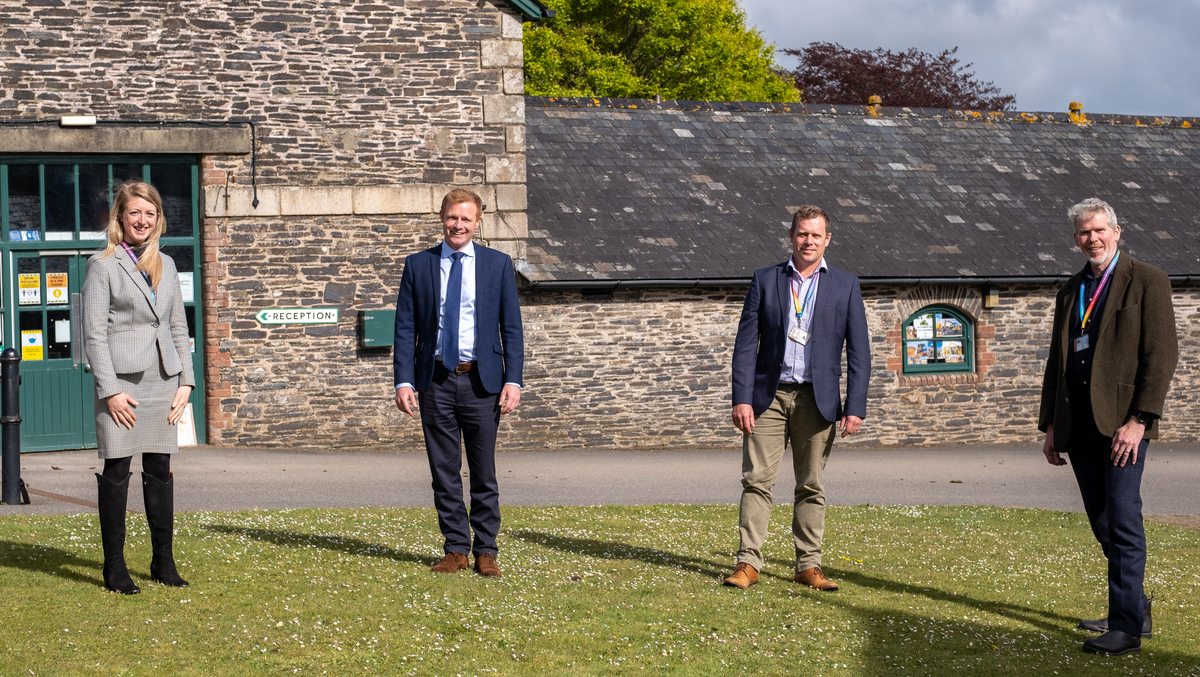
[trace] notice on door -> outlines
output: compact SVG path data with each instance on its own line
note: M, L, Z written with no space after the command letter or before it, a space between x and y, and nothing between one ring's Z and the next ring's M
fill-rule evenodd
M44 359L43 354L43 332L40 330L21 330L22 361L39 361Z
M194 273L189 272L185 273L178 273L180 284L181 295L183 302L188 303L194 302Z
M69 303L68 283L68 273L46 273L47 300L47 304L65 304Z
M24 273L18 275L19 305L41 305L40 289L41 277L39 273Z

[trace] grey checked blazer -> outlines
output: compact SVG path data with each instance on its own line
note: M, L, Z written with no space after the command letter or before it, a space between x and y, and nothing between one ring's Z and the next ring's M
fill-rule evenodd
M89 260L83 291L83 319L86 351L95 380L98 399L102 399L123 392L115 374L139 373L160 364L168 376L180 375L179 385L195 386L185 312L175 264L169 256L161 253L163 269L156 299L147 282L123 248L118 247L111 257L92 256Z

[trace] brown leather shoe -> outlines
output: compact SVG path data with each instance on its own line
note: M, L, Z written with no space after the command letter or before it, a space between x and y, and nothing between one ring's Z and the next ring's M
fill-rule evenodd
M461 570L469 568L469 561L467 556L456 552L448 552L439 563L433 566L431 570L436 573L442 573L451 574Z
M838 590L838 585L825 577L820 567L816 566L799 572L794 575L794 581L808 586L821 591L834 591Z
M739 562L736 566L734 573L724 580L724 585L745 589L759 583L759 572L752 566L745 562Z
M483 576L491 578L501 578L502 575L497 563L496 553L482 553L476 555L474 568L477 573Z

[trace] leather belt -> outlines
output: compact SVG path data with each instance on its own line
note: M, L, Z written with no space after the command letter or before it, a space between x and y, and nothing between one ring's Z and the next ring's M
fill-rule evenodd
M454 369L454 373L466 373L470 371L475 368L476 363L474 360L469 362L462 362Z

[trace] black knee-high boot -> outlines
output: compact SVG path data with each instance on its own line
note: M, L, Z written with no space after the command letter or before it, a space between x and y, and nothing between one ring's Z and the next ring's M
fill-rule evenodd
M123 554L126 532L125 524L129 479L130 473L120 482L114 482L99 474L96 474L98 486L98 508L104 558L102 573L105 586L108 590L125 594L136 594L141 591L134 583L129 575Z
M152 560L150 565L151 579L169 586L180 587L188 587L188 582L180 577L177 572L172 550L173 532L173 473L169 474L166 483L147 473L142 472L144 499L152 546Z

